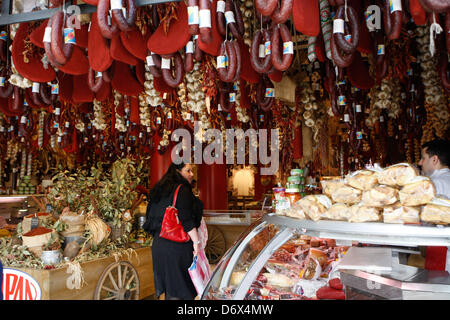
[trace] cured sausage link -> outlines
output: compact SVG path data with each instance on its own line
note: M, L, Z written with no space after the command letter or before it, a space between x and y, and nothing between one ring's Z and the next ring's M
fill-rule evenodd
M279 9L275 9L271 16L272 21L276 24L280 24L286 22L289 18L292 12L293 2L293 0L282 0L281 5Z
M119 31L117 24L111 18L111 22L112 26L110 27L108 24L108 14L110 7L110 0L99 0L97 8L97 15L98 25L100 30L103 37L108 39L112 39L114 35L118 33Z
M217 66L217 70L219 77L219 79L225 82L230 82L234 79L237 67L236 59L237 59L234 45L229 41L225 41L227 42L222 43L220 51L220 56L225 56L225 51L228 57L228 67L221 67Z
M359 39L359 23L357 14L355 10L351 7L347 5L347 15L349 19L350 25L350 34L351 38L350 42L345 39L346 34L342 33L333 33L333 37L335 37L335 42L338 47L343 51L347 53L351 53L356 51L358 45ZM339 6L336 13L336 19L340 19L344 20L345 12L345 6Z
M122 31L132 31L135 25L136 13L136 7L135 0L126 0L127 4L126 12L128 16L124 17L122 9L113 9L112 12L112 18L117 24L118 28Z
M164 80L167 84L168 85L173 88L177 87L181 82L183 80L184 74L184 67L182 58L180 53L178 52L177 52L173 55L175 67L175 78L172 74L171 69L163 68L163 66L161 66L161 70L162 76ZM167 56L165 57L169 57L171 56Z
M212 40L212 32L211 28L212 24L210 20L211 18L211 5L210 0L199 0L200 20L199 30L201 39L204 43L209 44ZM209 16L209 21L205 22L201 20L207 19ZM204 18L202 19L202 14Z
M68 43L63 43L64 36L63 35L64 24L65 24L64 18L64 14L61 10L55 14L52 22L51 39L51 50L54 57L57 63L64 65L70 58L72 54L73 50L74 44Z
M89 66L88 77L88 85L91 91L92 91L95 93L97 93L99 91L103 84L103 74L99 77L96 76L96 72L90 67Z
M282 24L275 27L273 32L271 44L271 60L272 64L276 69L280 71L284 71L288 69L292 63L293 57L293 48L292 37L289 30L286 25ZM280 38L282 40L282 44L280 47Z
M261 40L264 40L263 45L265 41L266 42L270 42L270 36L267 30L258 30L255 34L253 38L251 49L251 63L254 70L259 73L267 73L272 66L271 61L271 53L267 54L262 60L259 57L259 47L261 43Z
M278 4L278 0L255 0L255 6L256 10L264 16L271 16L277 7Z
M389 0L385 0L384 13L384 26L386 35L389 40L394 40L399 38L401 30L403 18L403 14L402 10L397 10L391 13L390 12L390 2Z

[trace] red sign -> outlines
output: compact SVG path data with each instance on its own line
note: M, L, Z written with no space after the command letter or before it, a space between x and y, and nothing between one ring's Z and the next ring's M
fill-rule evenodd
M32 277L26 273L15 269L5 268L3 270L3 281L1 289L3 293L4 300L41 300L41 289L38 282Z

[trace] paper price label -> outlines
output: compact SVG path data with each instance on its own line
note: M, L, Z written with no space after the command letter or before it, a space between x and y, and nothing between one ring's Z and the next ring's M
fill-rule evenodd
M55 129L59 128L59 125L56 121L53 125L53 129L54 127Z
M0 34L0 40L2 40L6 41L7 39L7 35L6 31L1 31Z
M333 22L333 33L344 33L344 20L342 19L335 19Z
M57 84L51 84L51 94L59 94L59 85Z
M402 7L401 0L390 0L389 3L390 12L391 14L395 11L402 11Z
M67 44L74 44L75 46L76 42L75 37L75 33L74 28L64 28L64 43Z
M6 78L4 77L0 77L0 86L3 87L5 86Z
M294 53L293 46L293 42L291 41L287 42L284 42L283 45L283 55L286 54L292 54Z
M217 59L217 68L226 68L228 65L228 57L226 56L218 56Z
M193 41L189 41L186 45L186 54L192 53L190 54L194 53L194 45Z
M262 114L260 115L259 116L259 120L262 122L264 122L264 115Z
M338 96L338 105L342 106L346 105L346 96Z
M21 125L22 124L26 124L27 123L27 119L26 116L22 116L20 120Z
M122 0L111 0L110 2L110 6L111 10L121 10L123 6L122 4Z
M189 120L191 119L191 113L187 113L186 115L186 119Z
M96 76L97 78L102 77L102 72L96 72Z
M363 132L361 131L357 131L356 133L356 137L358 140L362 140L363 138Z
M26 100L24 100L24 106L28 106L28 104Z
M238 87L236 83L234 83L233 86L233 90L236 91L238 90Z
M221 1L217 1L217 7L216 12L219 12L224 13L225 11L225 1L219 0Z
M169 119L172 119L172 114L170 111L167 115L168 120Z
M275 92L274 88L266 88L265 93L265 97L274 97L275 93Z
M191 25L195 25L199 24L199 7L197 6L190 6L187 8L188 14L188 24Z
M51 32L52 28L50 27L46 27L45 30L43 40L43 42L51 43Z
M264 51L266 57L268 55L271 54L271 43L272 42L268 41L264 43Z
M236 100L236 95L233 91L233 93L230 93L229 96L229 102L235 102Z
M161 117L157 117L156 122L157 124L161 124Z
M220 104L218 104L218 111L222 111L222 108Z
M349 35L345 35L344 38L348 43L351 43L352 38L351 34L347 34Z
M37 82L33 82L32 88L32 92L35 93L39 93L40 85L41 84Z
M151 55L150 55L146 57L146 62L148 66L153 66L155 65L153 61L153 59Z
M357 104L356 107L356 112L361 113L359 112L363 112L362 111L361 105Z
M384 122L384 117L382 116L379 117L380 122Z
M56 108L54 113L56 114L54 115L60 115L61 111L62 110L58 107Z
M228 113L226 119L229 121L231 121L231 113Z
M377 47L377 55L385 55L385 45L383 44L379 44Z
M225 11L225 16L226 24L234 23L236 22L235 20L234 13L231 11L227 11L226 13Z
M161 69L170 69L171 60L170 59L162 58L161 61Z
M199 21L199 27L202 28L211 28L211 14L210 10L206 9L204 9L199 11L200 20Z
M259 50L258 57L260 58L264 58L265 56L265 46L264 44L260 44L259 46Z
M349 122L350 120L349 114L344 114L344 122Z

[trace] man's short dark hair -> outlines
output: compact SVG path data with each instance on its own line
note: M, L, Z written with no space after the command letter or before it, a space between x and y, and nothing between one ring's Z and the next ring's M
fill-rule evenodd
M426 153L431 157L435 155L439 158L440 161L443 166L450 166L450 141L448 140L437 139L429 141L422 145L422 148L426 148Z

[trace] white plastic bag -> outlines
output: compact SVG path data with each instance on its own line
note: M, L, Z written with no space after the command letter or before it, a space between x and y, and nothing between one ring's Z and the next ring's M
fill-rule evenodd
M208 235L207 226L204 220L204 218L202 218L200 226L198 229L198 236L201 243L201 248L204 249L206 247L208 239Z
M194 258L192 263L188 270L189 274L199 296L201 296L211 276L211 272L210 267L208 260L205 255L205 253L202 248Z

